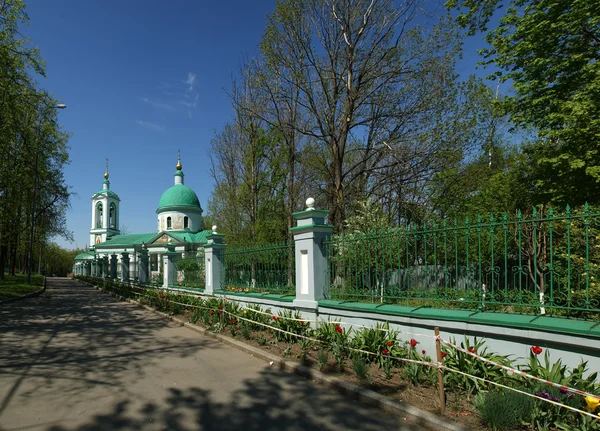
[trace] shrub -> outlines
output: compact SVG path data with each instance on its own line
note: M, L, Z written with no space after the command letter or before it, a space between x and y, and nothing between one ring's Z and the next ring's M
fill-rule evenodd
M516 392L508 390L495 390L488 392L480 392L475 399L475 406L483 420L495 430L515 429L524 423L529 423L533 414L534 404L532 398Z
M586 376L588 370L586 361L570 370L559 358L555 363L551 363L548 350L545 352L543 362L539 360L539 354L535 354L532 348L530 352L528 365L520 368L534 376L565 386L596 394L598 387L596 383L597 374L596 372ZM550 427L558 427L562 429L582 429L587 430L600 429L597 425L586 424L587 418L581 415L544 401L535 399L532 422L537 428L542 429ZM557 401L563 404L583 410L587 409L584 398L545 384L523 377L522 382L528 388L529 392L545 398Z
M254 322L271 325L271 317L270 319L271 310L267 309L263 311L260 306L256 305L250 305L240 314L245 318ZM256 323L249 323L250 329L257 330L261 330L265 329L265 327Z
M351 347L377 354L375 355L369 355L365 353L354 353L353 356L360 356L369 363L377 361L381 366L386 358L380 353L386 349L389 356L404 356L405 350L397 340L397 332L389 330L389 323L387 322L383 324L378 323L375 328L364 328L357 332L351 342Z
M243 338L247 340L251 338L251 333L249 325L248 326L247 322L244 322L241 327L241 334Z
M362 381L367 381L370 385L371 381L371 374L369 369L368 364L361 356L355 356L352 360L352 369L358 378Z
M495 366L482 361L466 353L444 345L442 349L445 354L443 361L444 365L450 368L464 372L473 376L500 383L510 383L514 378L507 376L503 370ZM487 384L479 380L468 377L457 373L448 372L444 374L444 383L451 390L455 389L462 390L470 394L475 394L481 390L489 389ZM485 346L485 341L475 337L472 344L467 336L464 341L460 343L460 347L465 350L472 350L482 357L503 365L514 367L514 361L507 356L498 355L490 353ZM451 343L456 345L455 339L451 339Z
M291 310L282 310L277 316L273 316L271 324L274 327L293 334L289 334L273 330L274 337L279 341L296 342L298 337L291 335L295 334L307 336L312 332L309 323L302 320L302 316L297 310L294 314Z
M329 322L320 322L315 333L316 338L329 345L339 344L346 346L350 343L348 343L352 330L350 329L346 329L337 323L328 321Z
M327 350L323 349L322 349L318 351L317 356L317 363L320 371L321 370L327 365L327 364L329 360L329 354Z

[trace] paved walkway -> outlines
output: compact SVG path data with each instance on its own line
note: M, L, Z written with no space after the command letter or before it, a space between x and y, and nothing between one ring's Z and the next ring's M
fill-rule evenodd
M49 278L48 289L43 296L0 306L0 430L45 430L49 431L92 430L343 430L421 429L399 418L351 400L330 389L297 376L273 368L263 361L187 329L174 325L135 305L118 301L94 289L67 279Z

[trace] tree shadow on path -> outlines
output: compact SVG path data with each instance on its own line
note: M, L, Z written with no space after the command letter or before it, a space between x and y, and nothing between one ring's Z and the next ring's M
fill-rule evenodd
M164 399L145 403L136 407L132 400L123 400L114 404L110 412L96 416L89 422L73 428L50 426L47 431L154 430L182 431L187 430L227 431L232 430L374 430L390 429L405 430L422 430L427 429L414 418L405 419L391 415L342 395L332 390L295 375L277 369L264 369L257 379L244 380L244 388L237 391L226 401L216 401L210 391L197 387L181 389L170 388L165 390Z

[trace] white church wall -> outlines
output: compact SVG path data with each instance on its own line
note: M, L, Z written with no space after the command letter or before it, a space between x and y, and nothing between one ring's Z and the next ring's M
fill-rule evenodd
M201 214L195 213L187 213L179 211L166 211L160 213L158 217L158 231L168 231L170 230L177 231L186 229L193 233L201 230ZM188 229L184 228L184 217L188 216ZM167 228L167 218L171 216L171 229Z

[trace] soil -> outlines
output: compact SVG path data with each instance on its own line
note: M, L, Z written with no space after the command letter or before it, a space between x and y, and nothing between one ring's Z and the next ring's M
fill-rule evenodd
M371 382L359 379L352 370L350 360L346 359L343 369L339 369L337 363L330 351L328 363L319 369L317 358L319 348L313 346L306 353L305 359L299 344L291 344L285 341L277 341L270 331L251 330L249 339L244 338L238 328L234 334L230 333L229 326L223 334L225 334L252 346L259 348L288 360L296 362L362 387L372 390L378 393L429 412L439 416L440 408L439 393L437 385L422 385L416 386L402 379L399 367L395 368L391 379L386 379L384 372L375 364L370 364ZM442 416L463 426L473 431L490 431L491 429L484 424L473 406L473 398L457 393L446 393L446 407L445 412ZM191 313L179 317L188 322Z

